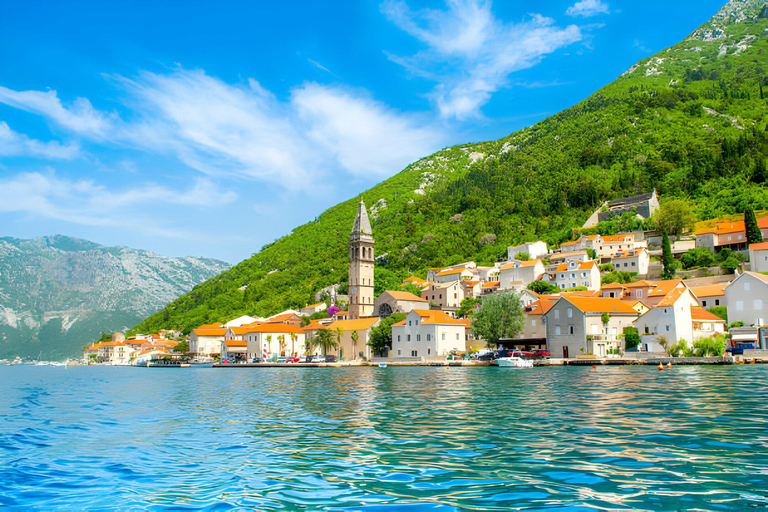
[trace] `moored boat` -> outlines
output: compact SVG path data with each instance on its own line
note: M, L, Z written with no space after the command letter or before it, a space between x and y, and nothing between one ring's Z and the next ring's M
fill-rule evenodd
M523 359L519 357L506 357L496 359L498 366L503 367L526 368L532 368L534 365L531 360Z

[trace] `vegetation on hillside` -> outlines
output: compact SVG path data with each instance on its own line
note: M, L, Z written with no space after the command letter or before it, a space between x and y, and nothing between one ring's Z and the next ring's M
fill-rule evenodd
M363 194L373 226L377 255L377 293L380 277L391 284L412 274L425 278L427 268L446 266L470 259L489 265L506 256L506 246L541 239L554 247L571 238L573 228L579 227L604 201L658 190L664 204L677 200L691 208L698 220L768 208L766 157L768 153L766 79L768 19L757 18L763 1L747 0L730 3L724 17L707 23L680 44L639 62L616 80L577 105L497 141L450 147L423 159ZM347 242L359 198L352 198L255 253L251 258L190 291L136 327L145 332L175 326L186 332L202 323L219 322L244 314L262 316L314 302L316 292L335 283L347 288ZM672 226L691 225L692 217L670 220Z

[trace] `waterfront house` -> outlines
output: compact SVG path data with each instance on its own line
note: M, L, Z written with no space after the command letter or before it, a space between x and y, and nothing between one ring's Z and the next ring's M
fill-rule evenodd
M754 272L768 272L768 241L760 243L754 243L749 246L749 254L751 269Z
M295 326L291 324L260 322L245 327L244 340L246 344L246 356L249 360L255 357L262 358L265 351L268 358L285 357L292 357L304 354L306 350L306 334L303 328Z
M223 341L227 330L223 324L204 324L190 332L189 343L190 351L201 356L217 356L221 354L222 349L221 345Z
M337 348L328 352L327 355L334 355L339 359L348 360L370 360L373 355L371 348L368 344L369 337L371 329L379 325L380 321L380 317L362 317L364 318L343 320L336 321L327 326L328 329L340 333Z
M749 271L737 276L724 290L729 322L743 321L745 327L750 327L764 326L768 324L768 275Z
M632 325L639 315L637 311L619 299L592 297L562 297L542 316L546 326L547 345L553 357L562 357L567 358L590 353L603 358L612 350L617 350L624 328ZM604 323L605 318L608 322Z
M544 296L524 308L525 322L523 330L520 334L520 338L531 339L546 339L546 326L544 320L544 314L551 309L559 298L555 297Z
M533 242L528 242L512 247L508 247L508 261L514 261L517 254L526 253L529 255L529 259L538 259L548 254L547 244L542 241L537 241Z
M698 307L698 303L695 297L688 288L683 286L675 289L668 294L656 305L636 320L635 326L646 344L648 337L655 338L662 336L671 344L683 339L690 343L694 342L693 321L691 307Z
M452 352L464 352L466 348L468 320L453 319L446 312L434 310L413 310L401 321L392 325L392 349L394 358L445 358Z
M502 265L499 269L499 290L514 290L521 293L530 283L536 281L538 277L544 273L545 267L539 258L526 261L519 261L515 260Z
M131 356L134 351L132 348L121 342L104 342L98 344L98 351L97 360L99 363L118 364L127 364L130 360Z
M373 311L381 318L385 318L394 313L407 313L414 309L423 309L428 306L428 301L409 292L392 290L387 290L382 293L375 299Z
M221 356L222 360L228 360L231 362L238 360L246 360L247 356L247 341L240 339L225 339L222 345L222 351Z

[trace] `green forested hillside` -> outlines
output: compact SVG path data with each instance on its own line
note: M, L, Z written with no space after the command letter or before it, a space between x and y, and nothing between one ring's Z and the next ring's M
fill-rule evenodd
M584 101L533 126L496 141L451 147L421 160L363 194L370 213L379 259L376 277L378 282L395 284L411 273L424 274L426 269L470 259L490 264L505 254L506 246L539 238L554 246L566 240L603 201L658 189L663 202L677 197L689 200L700 220L740 212L746 207L768 209L766 158L768 154L768 75L768 11L762 0L734 0L683 42L641 62ZM347 276L347 242L359 198L352 198L255 253L251 258L197 287L136 327L144 332L164 327L179 327L187 331L199 324L225 320L243 314L262 316L314 301L313 293L336 282L345 287Z

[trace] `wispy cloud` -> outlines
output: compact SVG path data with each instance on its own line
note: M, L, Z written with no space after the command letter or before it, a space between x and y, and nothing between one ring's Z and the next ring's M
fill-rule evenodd
M45 142L30 138L26 135L15 132L4 122L0 120L0 156L26 156L37 157L47 159L72 159L80 155L80 147L76 144L71 144L63 145L57 141Z
M164 207L192 206L205 208L231 203L239 197L233 192L220 190L208 180L200 179L195 182L194 186L186 190L174 190L149 182L136 187L114 191L91 180L72 180L58 177L52 169L44 173L40 172L22 173L0 180L0 212L23 213L31 217L55 220L89 226L124 228L149 235L177 238L194 238L199 235L182 228L163 225L154 212Z
M307 61L314 65L316 67L332 75L333 76L338 78L338 76L329 69L313 59L307 58Z
M427 48L410 57L390 56L392 60L417 75L439 82L431 94L443 118L463 119L482 116L480 110L498 90L509 85L508 77L511 73L534 66L546 55L582 39L582 33L578 26L557 27L554 20L537 14L532 15L528 21L513 24L501 21L492 14L490 1L448 0L448 10L423 9L413 12L404 1L389 0L379 6L384 15L403 30L424 43Z
M166 74L143 72L134 77L106 76L126 93L126 119L94 109L87 99L79 98L69 105L62 104L55 91L15 91L0 87L0 102L43 116L56 126L94 143L126 146L161 155L172 156L188 166L210 176L222 176L257 181L283 191L314 190L329 179L345 175L385 177L396 173L412 161L441 147L446 141L445 133L424 117L401 113L373 99L364 91L309 83L294 88L289 99L282 101L253 78L246 84L229 84L200 70L177 69Z
M577 2L566 10L567 15L575 17L591 17L600 14L609 14L609 8L608 4L603 3L602 0L582 0Z

